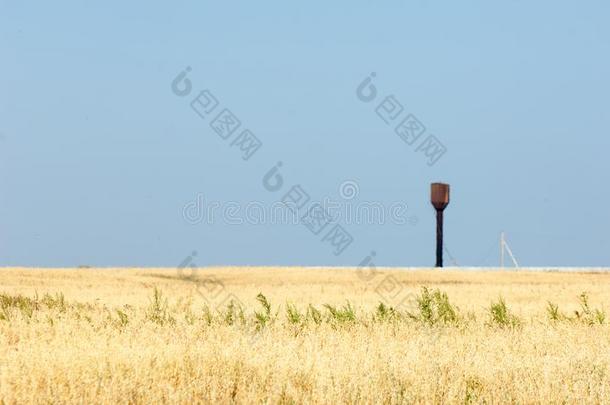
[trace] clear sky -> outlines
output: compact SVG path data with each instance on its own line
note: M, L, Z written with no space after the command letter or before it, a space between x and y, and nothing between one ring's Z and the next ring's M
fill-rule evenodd
M0 0L0 265L63 266L175 266L196 250L195 264L358 265L373 250L376 265L432 265L434 261L434 212L428 200L431 181L451 183L451 202L445 213L445 245L459 265L497 265L499 232L504 230L520 265L610 266L609 192L610 10L609 2L517 1L495 2L362 1L256 2L112 2L31 2ZM407 204L400 221L368 224L337 217L316 235L301 221L292 224L220 218L202 221L197 199L222 205L269 207L285 195L298 184L313 202L328 198L347 206ZM410 113L426 128L422 136L402 139L394 130ZM433 134L446 151L432 166L423 146ZM211 127L214 120L226 107L241 123L240 127ZM263 183L263 177L281 160L282 188ZM350 235L351 243L333 247L329 235L337 224ZM248 138L247 128L263 146L241 150ZM171 82L189 66L190 93L184 81ZM357 93L358 86L374 72L372 81ZM196 98L201 113L201 118L190 105Z

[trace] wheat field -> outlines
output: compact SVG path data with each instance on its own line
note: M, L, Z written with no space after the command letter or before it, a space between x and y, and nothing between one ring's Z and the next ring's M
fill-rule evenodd
M419 269L371 270L356 269L222 267L194 269L46 269L0 268L0 403L9 403L466 403L610 403L610 326L605 312L610 306L610 273L585 273L470 271Z

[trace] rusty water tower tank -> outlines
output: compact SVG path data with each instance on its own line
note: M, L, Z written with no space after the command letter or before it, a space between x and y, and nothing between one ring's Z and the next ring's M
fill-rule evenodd
M443 212L449 203L450 185L443 183L431 183L431 202L436 211L436 220L437 224L436 237L436 267L443 267Z

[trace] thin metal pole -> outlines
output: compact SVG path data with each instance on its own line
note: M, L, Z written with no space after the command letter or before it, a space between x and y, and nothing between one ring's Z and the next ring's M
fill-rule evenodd
M519 269L519 265L516 259L513 254L512 249L511 251L510 247L506 241L504 241L504 244L507 251L510 256L511 260L512 260L514 265L517 270Z
M504 232L501 232L500 239L500 259L501 267L503 270L504 266L504 244L505 246L504 237Z
M443 210L436 210L437 227L436 244L436 267L443 267Z

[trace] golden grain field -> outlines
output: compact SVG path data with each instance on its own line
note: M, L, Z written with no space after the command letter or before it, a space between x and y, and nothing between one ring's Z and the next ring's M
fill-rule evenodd
M574 273L423 270L382 270L222 267L183 271L164 269L0 269L0 403L9 403L434 403L610 403L610 325L605 312L610 309L610 273Z

